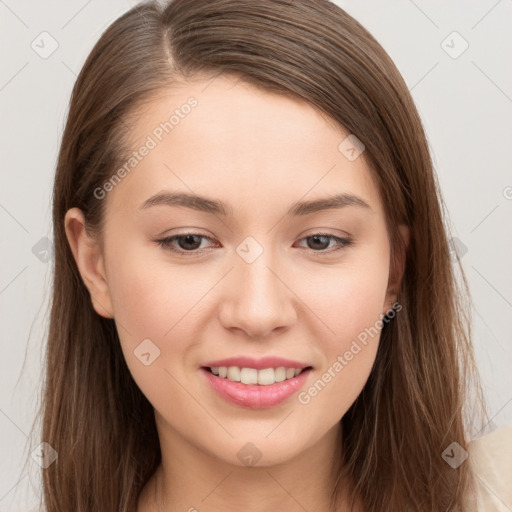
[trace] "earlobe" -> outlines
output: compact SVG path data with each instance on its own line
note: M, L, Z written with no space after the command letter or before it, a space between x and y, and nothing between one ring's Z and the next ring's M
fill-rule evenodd
M406 264L406 256L410 241L410 230L408 226L402 224L398 226L400 236L403 243L397 243L395 248L393 260L390 263L389 277L385 303L385 310L382 314L386 314L396 301L398 296L401 285Z
M105 268L100 246L96 239L89 235L85 228L85 219L82 211L77 208L72 208L67 211L64 219L66 235L79 272L85 285L88 289L91 296L92 305L98 314L106 318L114 318L114 314L110 294L106 277Z

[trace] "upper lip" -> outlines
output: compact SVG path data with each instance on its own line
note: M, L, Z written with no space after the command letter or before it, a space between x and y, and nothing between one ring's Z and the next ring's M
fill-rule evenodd
M290 368L296 368L303 369L312 366L307 364L289 359L281 358L282 357L269 356L258 359L246 356L242 356L238 357L234 357L208 362L203 365L203 367L241 367L258 369L275 368L281 367Z

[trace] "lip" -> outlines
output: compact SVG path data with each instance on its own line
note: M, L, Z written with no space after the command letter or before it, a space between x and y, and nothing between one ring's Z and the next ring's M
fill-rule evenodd
M234 357L208 362L202 365L204 367L227 367L234 366L258 369L275 368L281 367L290 368L296 368L303 369L311 365L288 359L280 358L281 357L268 356L258 359L241 355L240 357Z
M269 408L280 404L297 392L303 386L312 370L313 369L309 367L297 376L287 380L269 385L249 385L238 382L231 381L226 378L219 377L213 374L207 369L203 367L199 370L204 376L210 386L223 398L233 404L247 408L256 409ZM277 366L286 366L281 363ZM238 366L235 363L230 366ZM223 360L222 363L230 360ZM297 369L303 366L296 366ZM273 367L271 365L264 368ZM224 363L219 366L225 366Z

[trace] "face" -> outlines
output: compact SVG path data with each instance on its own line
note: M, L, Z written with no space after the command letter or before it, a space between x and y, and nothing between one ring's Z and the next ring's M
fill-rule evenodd
M218 460L242 466L248 456L261 456L259 466L288 461L331 435L366 383L376 356L382 316L394 302L397 283L390 279L390 249L383 206L363 154L354 159L344 139L350 134L334 126L307 103L263 91L221 75L212 82L194 82L168 91L140 111L131 136L130 150L138 153L137 159L96 195L107 204L102 253L91 264L84 263L95 248L79 240L74 251L98 313L115 319L124 356L134 379L155 409L159 434L201 450ZM72 214L66 219L70 240Z

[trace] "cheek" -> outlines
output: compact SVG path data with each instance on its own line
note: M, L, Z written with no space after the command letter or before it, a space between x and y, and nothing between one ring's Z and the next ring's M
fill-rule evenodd
M324 339L328 340L328 351L342 349L364 329L375 325L383 310L388 280L388 261L384 256L380 258L371 257L366 261L362 259L336 268L328 267L312 274L310 279L300 282L300 286L297 290L304 301L322 322L325 328L326 337Z
M364 344L356 339L348 342L342 341L337 350L333 350L328 359L326 365L315 372L307 386L297 394L298 412L302 416L301 428L313 431L323 424L325 429L337 424L359 396L367 381L374 363L378 346L378 334L371 342Z
M126 362L135 380L145 395L151 400L161 398L161 390L171 387L179 394L179 385L172 382L169 372L181 382L187 377L186 373L198 360L194 358L205 322L212 320L203 312L208 300L208 295L225 271L212 266L199 269L194 264L184 265L170 264L162 258L155 262L155 250L135 247L126 247L123 254L110 253L112 263L109 267L108 279L121 346ZM152 264L144 264L152 259Z
M173 407L183 410L190 406L190 397L183 392L179 384L185 381L182 365L197 338L194 333L199 321L198 316L200 308L193 307L211 286L208 281L195 279L192 271L188 272L168 265L143 265L149 259L145 253L134 251L125 254L117 260L119 264L109 273L109 282L115 314L115 320L122 350L126 363L137 385L156 409L164 410L168 405L169 396L173 396ZM197 415L197 421L201 421L201 410L189 412Z
M108 273L109 283L116 321L122 326L126 326L125 333L129 330L132 341L136 342L141 336L158 339L163 339L178 326L186 325L190 317L194 315L194 306L211 286L208 276L202 276L199 280L192 266L178 266L155 260L155 249L135 249L126 251L123 255L117 255L117 264L111 265L112 271ZM111 261L116 261L113 253Z
M365 263L361 260L356 264L348 265L343 268L329 269L329 273L318 275L301 290L305 301L311 308L319 319L316 340L317 346L322 352L322 367L318 369L310 386L297 396L298 401L308 412L306 422L322 421L331 424L339 419L349 408L363 389L373 366L377 352L382 324L381 319L388 279L388 261L384 256L380 258L369 258Z

